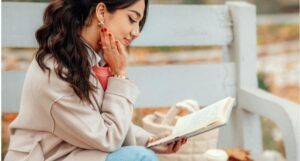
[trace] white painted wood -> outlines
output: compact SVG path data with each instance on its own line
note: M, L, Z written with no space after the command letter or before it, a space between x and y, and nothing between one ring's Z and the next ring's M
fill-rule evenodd
M265 117L271 120L276 123L276 124L280 129L283 135L283 139L288 161L299 161L300 153L299 145L300 129L300 105L278 97L259 89L247 88L241 88L239 91L240 104L238 105L242 108L253 113L255 113Z
M229 52L229 49L227 45L226 45L222 47L222 53L221 51L222 57L222 62L234 62L235 60L234 59L234 55L233 54Z
M228 5L230 14L232 18L233 28L233 42L229 46L228 51L231 55L231 58L235 60L237 72L236 76L237 82L237 88L248 87L256 89L257 88L256 65L256 10L255 6L244 2L227 2L226 5ZM237 107L233 111L232 118L228 126L221 129L221 133L225 135L220 135L220 147L240 147L251 150L251 154L258 154L262 152L262 139L260 121L258 115L252 113L246 112L240 108L240 102L239 93L237 93Z
M188 98L197 100L200 105L207 105L216 101L229 95L235 97L235 77L234 64L230 63L225 64L210 64L188 65L171 65L157 66L135 67L129 70L130 77L137 84L140 89L141 93L137 102L136 107L142 107L169 106L177 102Z
M20 47L24 48L37 47L37 43L35 37L35 33L37 29L41 26L43 17L43 13L45 8L47 4L45 3L34 3L28 2L24 3L20 2L2 2L2 7L1 5L2 11L2 47Z
M258 87L257 83L256 68L256 58L257 48L256 25L256 10L255 6L247 3L237 2L226 3L230 8L230 12L232 16L233 26L235 28L234 33L234 39L233 43L229 45L229 49L232 54L235 55L237 64L238 71L238 87Z
M181 46L192 45L225 45L230 43L232 39L231 25L228 12L228 8L224 5L211 5L207 6L201 5L151 5L149 11L147 23L140 37L133 42L132 46ZM3 30L2 34L3 38L2 47L38 47L35 38L35 32L42 23L43 12L47 4L48 3L41 3L3 2L2 4L3 26Z
M133 45L140 46L166 46L207 45L225 45L230 43L232 39L231 25L229 15L228 8L224 5L164 5L153 5L153 7L150 7L148 19L144 30L141 35ZM146 25L148 24L153 24L151 25Z
M198 101L200 105L206 105L225 97L229 95L235 97L235 77L234 64L229 63L227 64L213 64L191 65L177 65L155 66L129 67L129 73L130 79L135 82L140 89L141 93L137 102L136 107L161 107L163 106L168 107L175 103L184 99L194 99ZM3 111L8 112L17 112L19 107L21 92L25 74L25 70L20 72L3 72L2 82L5 86L2 86L2 103Z
M2 112L17 112L19 111L21 96L23 84L25 77L25 71L11 71L9 72L2 72L2 81L1 79L2 87L1 104Z

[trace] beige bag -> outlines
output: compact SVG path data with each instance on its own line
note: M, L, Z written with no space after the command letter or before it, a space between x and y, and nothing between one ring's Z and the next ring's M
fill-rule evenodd
M217 142L219 130L215 128L215 130L210 131L188 139L187 143L182 146L180 150L175 153L171 154L158 154L160 161L206 161L206 160L203 154L209 149L216 148L217 146ZM148 131L154 134L159 134L167 130L172 131L174 124L175 126L176 120L181 116L177 116L180 108L185 108L191 113L200 109L197 102L193 100L184 100L173 105L170 109L167 114L163 114L158 112L148 115L143 118L143 128Z

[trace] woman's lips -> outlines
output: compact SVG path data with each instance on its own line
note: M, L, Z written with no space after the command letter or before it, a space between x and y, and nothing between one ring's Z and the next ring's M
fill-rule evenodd
M131 43L131 40L129 40L125 38L124 39L126 47L127 46Z

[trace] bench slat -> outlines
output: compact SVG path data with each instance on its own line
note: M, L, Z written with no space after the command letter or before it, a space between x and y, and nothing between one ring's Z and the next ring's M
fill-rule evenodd
M2 97L1 95L2 103L1 101L2 112L18 112L19 110L20 103L22 90L23 84L25 77L25 71L12 71L8 72L2 72Z
M130 77L138 86L141 92L141 93L137 102L136 107L145 107L168 106L184 99L195 99L202 105L206 105L225 97L229 95L235 97L236 95L235 72L233 63L223 63L221 64L204 64L182 65L146 66L148 67L136 67L129 70Z
M150 5L148 20L140 37L133 42L132 46L189 46L208 45L206 46L215 45L226 45L230 43L232 39L231 23L229 16L228 7L224 5ZM3 30L2 34L3 38L2 45L4 47L26 47L24 48L38 47L35 38L35 31L41 26L42 22L43 12L48 3L8 2L2 2L3 25Z
M230 95L234 97L235 95L234 65L231 63L226 63L222 64L208 64L186 65L173 65L155 66L133 67L129 68L129 73L130 79L134 81L139 88L141 93L137 102L136 107L154 107L169 106L184 99L195 99L202 105L210 104L215 101ZM20 71L16 72L3 72L2 79L3 86L2 87L2 110L5 112L17 112L19 108L22 88L25 75L25 71Z
M2 2L2 23L4 24L2 30L2 36L3 40L2 43L2 47L13 47L30 48L37 47L37 43L35 37L35 31L42 25L43 12L47 4L45 3L34 3L26 2L28 3L14 2Z

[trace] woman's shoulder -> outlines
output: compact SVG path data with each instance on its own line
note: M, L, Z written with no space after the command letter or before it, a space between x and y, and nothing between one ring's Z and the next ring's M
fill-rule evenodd
M27 72L24 84L24 90L30 90L30 92L36 93L43 96L44 95L51 95L49 94L56 95L52 97L60 97L66 95L70 95L74 94L73 90L72 89L67 82L63 80L57 75L55 71L56 63L53 57L47 57L44 59L45 65L50 69L48 70L42 70L42 69L35 58L33 59ZM28 87L30 88L25 88Z

